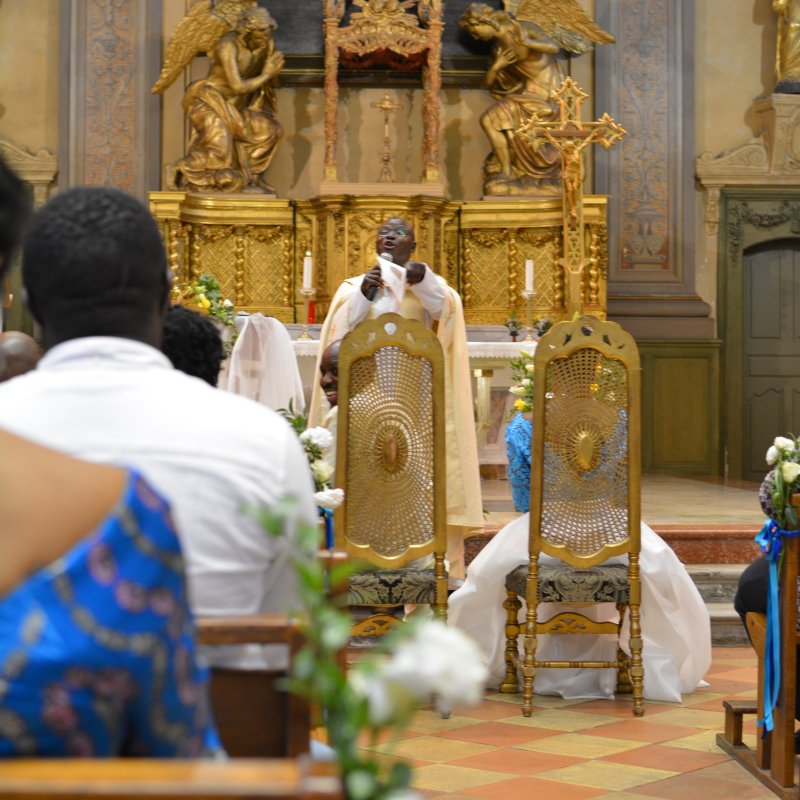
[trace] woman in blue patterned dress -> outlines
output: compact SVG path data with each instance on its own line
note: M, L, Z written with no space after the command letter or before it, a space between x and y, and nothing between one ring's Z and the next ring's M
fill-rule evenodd
M110 756L193 757L221 749L208 708L207 671L197 665L180 548L167 504L137 473L76 460L0 431L0 669L0 756Z

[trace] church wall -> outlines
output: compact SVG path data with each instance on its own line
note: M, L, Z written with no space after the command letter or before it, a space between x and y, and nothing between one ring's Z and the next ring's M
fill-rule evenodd
M23 2L7 2L0 4L0 137L31 152L44 148L55 153L58 147L59 105L59 0L27 0Z
M696 3L696 105L695 127L696 153L710 152L716 155L744 144L757 135L757 123L752 103L755 98L771 92L775 84L774 67L776 32L776 19L769 0L704 0ZM712 306L712 316L718 318L717 269L715 258L709 258L704 250L703 213L703 196L699 190L696 196L695 241L696 286L699 295Z

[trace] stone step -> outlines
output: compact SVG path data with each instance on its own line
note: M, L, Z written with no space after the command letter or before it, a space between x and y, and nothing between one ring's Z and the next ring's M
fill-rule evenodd
M746 565L742 564L689 564L685 567L704 600L708 603L732 601L735 595L738 584L739 578Z
M747 646L749 642L743 625L731 602L712 602L707 604L711 620L711 632L712 646Z

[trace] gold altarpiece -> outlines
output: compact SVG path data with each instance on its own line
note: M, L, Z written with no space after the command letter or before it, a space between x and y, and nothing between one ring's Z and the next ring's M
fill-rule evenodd
M150 208L161 225L171 267L179 284L206 271L217 276L224 292L243 311L268 313L284 322L302 321L302 260L307 249L313 253L318 322L322 320L331 296L344 278L363 273L374 264L376 226L390 216L404 216L415 226L417 242L416 258L427 263L462 294L467 324L503 325L513 309L524 320L524 260L535 260L534 318L547 317L556 322L567 317L565 272L559 263L563 253L561 199L534 200L523 199L456 202L434 197L329 195L304 201L266 199L251 195L205 195L172 191L150 193ZM585 312L605 317L607 276L606 197L584 195L585 247L590 262L581 279Z

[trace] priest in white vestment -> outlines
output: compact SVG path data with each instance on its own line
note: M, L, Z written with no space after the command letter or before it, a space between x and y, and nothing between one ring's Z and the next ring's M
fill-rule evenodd
M334 295L320 337L318 369L322 353L330 343L342 338L361 321L391 312L421 321L434 329L442 346L445 359L446 461L448 544L449 571L451 578L464 578L463 539L470 529L482 528L483 520L478 460L465 325L460 295L423 263L408 261L416 245L412 226L402 218L390 218L377 231L376 250L379 255L376 266L366 274L345 280ZM309 414L309 425L319 425L326 412L319 383L315 382Z

